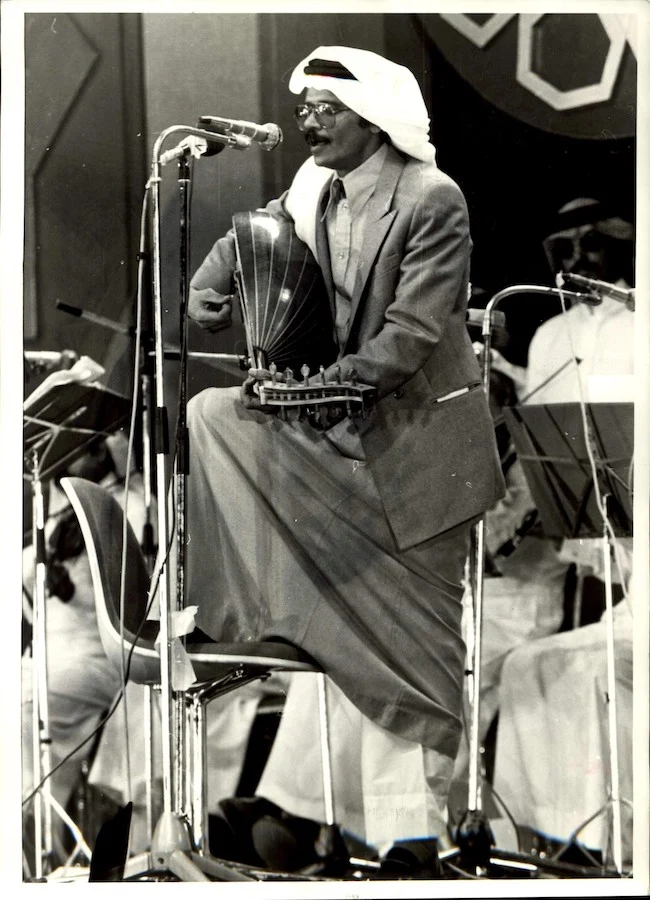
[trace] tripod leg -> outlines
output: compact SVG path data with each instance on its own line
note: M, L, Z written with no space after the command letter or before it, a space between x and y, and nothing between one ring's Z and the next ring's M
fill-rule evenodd
M183 851L177 850L169 854L167 865L171 872L184 882L209 882L211 879L203 873L196 863Z

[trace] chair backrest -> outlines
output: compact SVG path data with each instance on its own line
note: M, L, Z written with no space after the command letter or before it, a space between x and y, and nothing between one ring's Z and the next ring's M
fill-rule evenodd
M120 603L122 571L124 514L118 500L102 486L78 477L68 477L61 480L61 484L78 519L87 550L93 585L98 626L101 642L108 657L119 669L123 643L127 648L136 641L144 649L150 649L152 662L158 658L152 644L159 630L156 622L144 622L147 610L150 578L140 546L128 521L126 527L126 550L123 623L120 627Z

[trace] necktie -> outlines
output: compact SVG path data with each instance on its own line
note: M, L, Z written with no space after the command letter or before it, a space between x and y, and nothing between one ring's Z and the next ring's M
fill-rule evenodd
M346 275L350 252L351 230L351 223L349 207L343 183L340 178L334 178L330 190L330 200L328 210L328 218L331 223L328 227L328 233L330 240L330 256L332 276L336 292L336 310L335 323L339 344L343 344L347 334L350 306L350 295L346 287Z

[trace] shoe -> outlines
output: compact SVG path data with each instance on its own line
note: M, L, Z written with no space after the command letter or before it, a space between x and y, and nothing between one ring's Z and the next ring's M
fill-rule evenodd
M259 797L247 798L234 797L221 800L218 805L218 812L209 815L208 826L208 843L211 854L217 858L223 859L257 867L264 867L264 862L256 852L252 840L252 829L255 822L264 816L279 817L283 814L282 809L264 798Z
M277 871L294 872L321 861L315 846L320 832L320 824L314 821L291 816L284 813L280 816L266 815L257 820L252 826L252 841L255 852L263 861L267 868Z
M438 844L436 838L427 838L401 841L395 843L388 852L381 863L381 873L382 877L417 879L436 879L442 877L442 869L438 854Z

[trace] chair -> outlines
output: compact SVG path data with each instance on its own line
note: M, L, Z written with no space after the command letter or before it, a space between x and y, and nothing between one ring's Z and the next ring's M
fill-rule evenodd
M264 873L256 873L248 867L216 859L208 853L205 754L205 708L209 701L254 680L267 678L274 671L316 673L319 683L322 763L327 826L334 826L333 804L326 711L324 674L316 662L300 648L283 641L270 640L259 642L224 643L218 642L188 644L187 649L197 680L183 693L185 712L183 744L189 748L183 792L185 811L189 824L190 847L180 835L170 832L169 823L159 822L153 835L151 850L126 861L124 879L170 871L184 881L227 880L263 880ZM158 622L146 620L150 579L141 549L131 527L127 522L124 576L124 608L122 625L120 621L120 604L123 550L123 511L117 500L101 486L77 477L66 477L60 482L79 521L88 554L93 584L99 633L106 656L120 671L123 653L130 656L128 679L143 685L160 685L160 655L155 643L159 629Z

